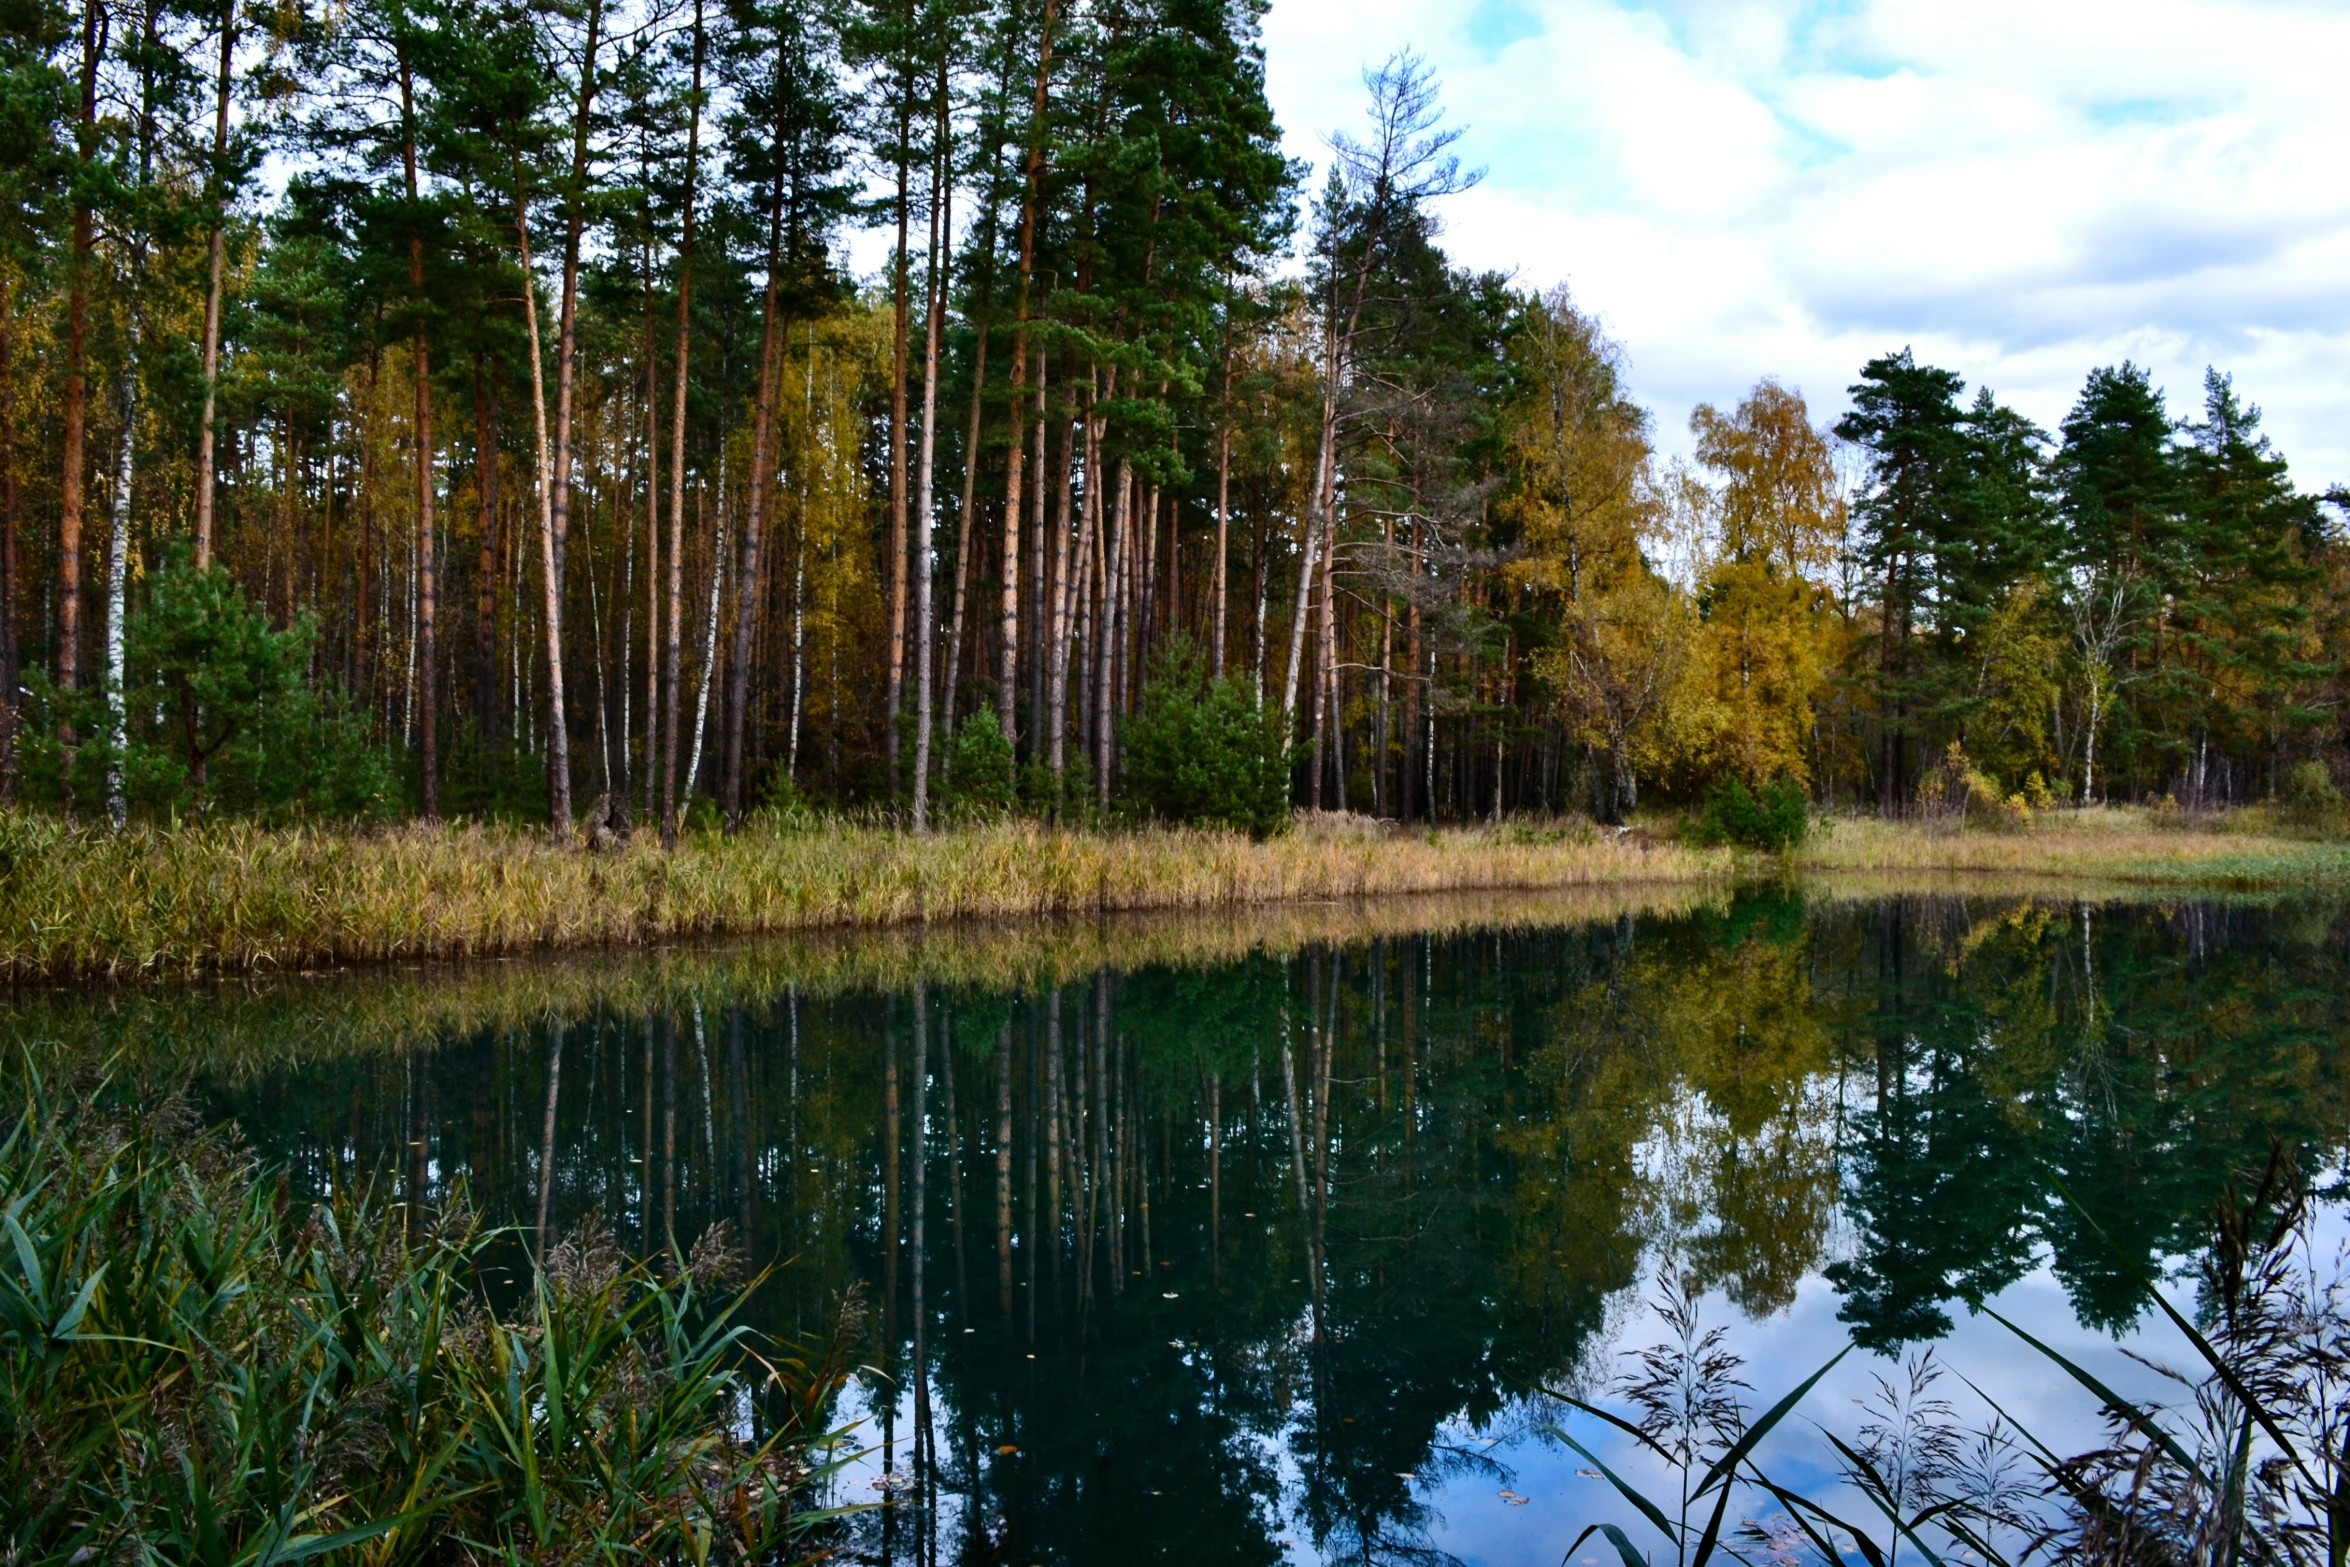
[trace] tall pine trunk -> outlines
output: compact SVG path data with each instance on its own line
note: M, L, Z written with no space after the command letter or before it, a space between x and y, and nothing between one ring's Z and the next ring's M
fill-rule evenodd
M19 492L16 467L14 277L0 275L0 803L14 802L17 784L16 757L21 679L17 612L21 573L18 552Z
M916 704L914 775L912 782L912 828L918 834L928 829L929 780L934 714L932 625L935 567L934 531L935 440L939 359L945 302L946 272L942 247L951 241L951 160L947 71L947 39L941 34L938 66L935 138L929 207L922 417L915 519L917 564L914 585L914 656L916 660Z
M1033 282L1037 210L1045 158L1046 114L1057 0L1044 0L1039 26L1039 45L1021 209L1020 246L1011 373L1005 514L1003 519L1002 586L999 656L998 722L1007 743L1017 747L1017 717L1019 614L1019 557L1025 452L1023 424L1027 378L1028 327Z
M1229 572L1229 505L1231 438L1230 413L1231 363L1230 343L1226 343L1217 431L1217 485L1215 554L1212 564L1211 602L1212 612L1212 677L1221 682L1226 672Z
M546 512L547 549L553 573L548 634L551 662L559 665L561 654L560 592L567 549L575 390L576 329L580 262L602 5L600 0L588 0L566 201L566 229L557 338L556 404ZM569 752L560 702L551 708L549 759L552 798L561 802L562 818L557 830L568 837L570 818ZM534 376L538 375L537 345L533 337ZM552 694L560 696L560 678L554 681Z
M645 727L642 749L643 771L641 813L648 822L654 820L658 795L660 716L660 684L662 660L659 421L659 368L652 307L650 246L648 242L644 270L643 352L646 370L644 437L646 445L646 480L644 526L646 542L646 594Z
M943 719L950 736L956 723L974 550L978 536L976 526L976 482L982 463L982 433L1001 191L997 175L1002 149L1000 139L988 145L986 163L990 173L977 251L980 274L978 279L972 381L958 515L955 591L946 648ZM1015 49L1007 29L1003 66L1000 72L992 122L1000 127L1010 93Z
M56 594L56 684L67 692L80 684L81 560L86 467L88 270L94 243L94 215L87 203L77 203L72 211L68 274L67 326ZM85 166L96 157L97 76L104 37L103 13L96 0L84 0L80 100L77 128L77 156ZM63 726L59 737L69 748L75 740L70 726ZM70 789L65 798L69 820L72 810Z
M223 0L216 85L213 151L214 211L208 242L208 281L201 354L204 395L199 437L194 505L194 565L198 571L208 569L212 560L216 477L216 413L227 206L226 162L236 24L236 0Z
M554 514L554 478L535 276L531 256L526 185L518 162L514 170L518 256L523 283L527 349L530 356L542 580L542 626L547 676L545 695L546 776L550 834L557 843L568 843L571 833L572 815L562 652L561 588L563 579Z
M477 737L486 752L494 742L496 731L496 617L498 465L498 429L493 394L484 376L481 355L476 351L473 364L475 428L475 477L477 512L477 538L475 718Z
M1124 629L1120 608L1124 577L1127 573L1129 500L1133 485L1130 459L1120 458L1110 506L1104 512L1101 523L1104 535L1104 569L1102 603L1096 635L1095 752L1097 802L1105 812L1110 802L1115 751L1114 730L1117 699L1116 681Z
M670 511L666 645L664 681L660 835L663 849L674 849L678 835L677 773L682 689L682 644L685 439L690 358L690 310L703 67L706 47L702 0L696 0L689 95L689 128L684 178L679 251L670 462Z
M106 803L110 824L117 833L126 825L127 811L122 764L125 735L125 611L138 403L137 372L139 337L135 281L126 320L126 339L119 383L120 430L107 559L103 692L107 717Z
M892 256L892 346L889 423L887 610L889 628L885 726L888 791L893 812L901 793L901 733L908 624L908 460L907 456L910 294L908 246L910 206L911 110L914 87L911 69L902 70L896 131L895 246ZM910 30L913 12L911 0L905 0L904 25ZM910 49L911 39L901 34L898 46Z
M1069 677L1075 613L1090 572L1091 528L1072 522L1072 480L1076 455L1073 449L1077 420L1072 418L1063 422L1057 518L1047 708L1049 762L1055 781L1055 812L1062 808L1067 749ZM1097 448L1092 436L1093 410L1085 408L1088 503L1085 514L1090 520L1092 491L1097 487L1090 466Z
M785 175L780 166L773 172L769 216L768 264L763 293L760 365L754 411L750 472L737 582L733 657L729 670L721 791L726 831L737 832L743 820L743 768L755 634L763 592L762 568L765 530L772 493L776 435L774 412L782 349L778 294ZM780 158L786 132L780 122L775 129L775 146Z
M417 730L420 779L420 814L428 823L438 817L437 760L435 523L429 350L423 315L425 309L422 236L412 225L419 196L416 161L416 133L411 65L403 51L400 63L404 180L412 220L406 248L412 305L418 313L412 332L416 506L416 628L411 650L419 669L414 715ZM215 228L214 299L207 312L207 328L216 327L219 262ZM207 341L207 415L211 405L211 356L214 345ZM221 123L225 126L227 47L224 42Z
M727 503L726 456L722 448L720 458L718 522L711 558L701 664L701 676L696 699L693 738L683 779L683 795L689 803L697 785L702 758L713 685L718 672L719 623L729 535ZM702 504L697 497L697 532Z

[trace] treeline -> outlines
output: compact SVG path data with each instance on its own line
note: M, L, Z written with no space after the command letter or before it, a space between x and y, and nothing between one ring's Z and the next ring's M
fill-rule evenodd
M659 819L666 839L700 799L731 824L762 804L879 802L920 827L949 799L1085 819L1123 810L1230 815L1255 828L1289 803L1433 821L1579 808L1615 820L1648 798L1794 779L1820 799L1907 809L1957 766L2027 795L2242 801L2338 746L2344 546L2221 376L2186 423L2138 369L2099 370L2055 434L1903 353L1871 362L1832 431L1778 382L1695 416L1695 468L1661 460L1616 346L1572 300L1450 263L1436 209L1467 184L1427 70L1408 54L1369 75L1366 128L1337 137L1321 183L1283 157L1263 86L1258 0L351 0L332 6L16 0L0 51L0 778L19 798L82 815L446 813ZM878 227L879 273L852 277L848 245Z

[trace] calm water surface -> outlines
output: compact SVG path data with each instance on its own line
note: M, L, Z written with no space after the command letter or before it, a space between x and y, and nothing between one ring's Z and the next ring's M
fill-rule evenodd
M1654 1269L1676 1256L1742 1354L1760 1408L1847 1341L1887 1352L1926 1341L2016 1413L2059 1432L2088 1429L2081 1403L1970 1306L1985 1300L2122 1379L2124 1342L2158 1349L2120 1257L2183 1282L2226 1182L2280 1142L2316 1171L2339 1167L2345 1133L2343 959L2350 922L2332 907L2102 906L1945 898L1836 901L1777 894L1683 912L1310 943L1200 961L1055 968L1023 956L884 987L838 977L713 980L647 959L536 999L516 964L508 998L417 1038L349 996L340 1022L202 1078L201 1100L314 1192L376 1177L432 1201L461 1185L495 1219L557 1233L595 1215L632 1248L687 1247L718 1222L772 1275L753 1320L778 1336L822 1329L853 1290L870 1303L859 1355L872 1369L842 1412L870 1450L844 1473L843 1500L894 1500L853 1525L853 1560L1032 1563L1556 1562L1584 1522L1632 1518L1577 1456L1543 1434L1545 1387L1604 1391L1625 1350L1653 1341ZM1847 1426L1876 1361L1854 1356L1814 1396L1820 1422ZM1823 1477L1823 1442L1790 1422L1765 1454L1783 1475ZM1579 1425L1586 1444L1640 1474L1637 1456Z

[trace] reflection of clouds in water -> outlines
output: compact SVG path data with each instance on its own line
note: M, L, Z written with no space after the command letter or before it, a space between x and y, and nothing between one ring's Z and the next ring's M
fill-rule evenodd
M1652 1135L1634 1146L1640 1205L1637 1227L1644 1240L1649 1275L1663 1255L1679 1256L1695 1282L1724 1289L1746 1311L1767 1315L1791 1305L1797 1281L1837 1258L1842 1234L1837 1136L1847 1107L1839 1078L1822 1072L1797 1079L1785 1090L1783 1108L1742 1132L1703 1090L1683 1083L1658 1110Z
M1558 1559L1586 1524L1612 1521L1643 1545L1656 1543L1655 1530L1573 1451L1535 1429L1562 1414L1552 1400L1522 1402L1494 1455L1532 1502L1524 1520L1505 1519L1479 1476L1448 1483L1435 1500L1450 1529L1437 1530L1437 1541L1474 1564ZM1955 1404L1962 1425L1977 1429L2000 1413L2062 1454L2088 1450L2104 1437L2095 1398L1988 1316L1961 1309L1935 1353L1948 1372L1935 1391ZM2043 1258L2040 1265L1987 1304L2127 1397L2151 1404L2177 1396L2145 1362L2192 1370L2198 1365L2192 1348L2152 1311L2119 1338L2079 1324L2064 1288ZM1874 1376L1895 1374L1894 1360L1855 1353L1822 1380L1796 1412L1756 1448L1756 1460L1774 1479L1848 1517L1866 1516L1867 1503L1842 1483L1834 1452L1812 1422L1854 1442ZM1749 1415L1764 1409L1848 1343L1848 1326L1836 1318L1841 1297L1816 1273L1805 1278L1788 1309L1765 1318L1747 1317L1717 1293L1704 1302L1707 1323L1728 1322L1752 1389ZM1584 1415L1570 1418L1572 1433L1626 1480L1653 1497L1673 1492L1673 1473L1627 1438ZM1612 1342L1594 1349L1593 1366L1666 1336L1650 1304L1652 1282L1619 1295L1629 1306L1620 1324L1611 1311ZM2350 1245L2350 1210L2337 1203L2318 1210L2316 1253L2324 1261ZM2193 1321L2197 1291L2190 1262L2172 1258L2160 1283L2167 1298ZM1765 1497L1745 1496L1745 1514L1768 1525L1772 1508ZM1613 1567L1615 1555L1603 1546L1589 1558L1594 1567Z

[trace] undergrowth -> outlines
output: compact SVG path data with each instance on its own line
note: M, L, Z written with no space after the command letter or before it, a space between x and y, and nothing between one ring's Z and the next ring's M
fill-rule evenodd
M722 1239L709 1239L661 1270L623 1258L594 1222L543 1250L523 1301L501 1312L481 1292L483 1256L501 1238L460 1207L425 1216L372 1197L300 1204L226 1132L201 1129L177 1103L141 1114L91 1108L104 1094L44 1095L36 1085L0 1152L0 1553L8 1564L366 1562L741 1562L798 1559L828 1516L814 1500L840 1435L827 1429L848 1332L818 1355L750 1355Z

